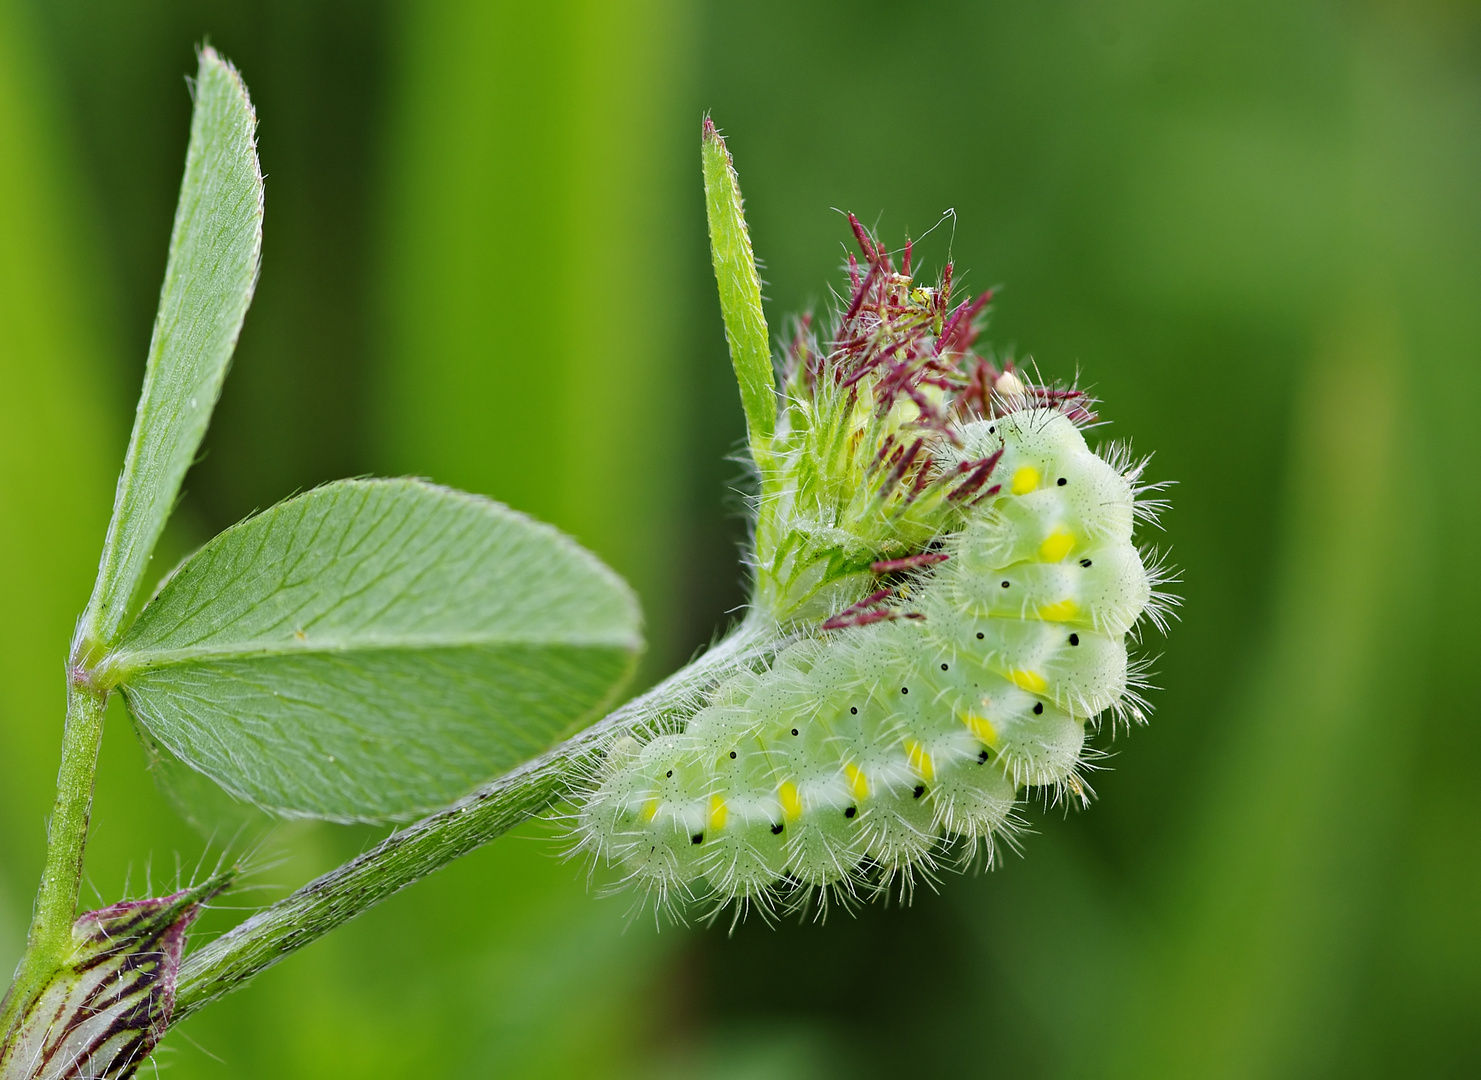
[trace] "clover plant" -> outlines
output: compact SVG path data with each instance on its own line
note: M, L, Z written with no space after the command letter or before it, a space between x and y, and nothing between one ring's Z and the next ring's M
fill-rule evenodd
M66 667L67 709L55 803L28 942L0 1016L0 1078L131 1076L173 1024L388 896L531 817L567 802L574 842L617 864L679 916L705 896L740 913L867 897L1012 835L1023 793L1079 799L1097 717L1145 718L1127 645L1141 616L1165 610L1159 565L1131 543L1134 520L1154 511L1125 452L1093 453L1080 430L1093 420L1092 402L1076 389L1045 387L973 347L988 296L955 300L950 266L929 286L854 221L863 262L850 258L850 293L825 334L804 320L777 371L735 174L722 137L706 119L701 154L714 265L756 473L752 604L727 637L656 687L613 710L642 648L639 607L625 582L564 535L490 500L413 479L339 480L289 499L215 536L144 597L151 559L218 399L259 271L264 202L252 104L237 70L208 47L201 51L188 153L145 377L92 595L78 621ZM277 816L404 824L377 846L187 954L186 932L204 904L236 882L234 866L169 895L76 912L105 708L120 693L160 778L187 803L209 789Z

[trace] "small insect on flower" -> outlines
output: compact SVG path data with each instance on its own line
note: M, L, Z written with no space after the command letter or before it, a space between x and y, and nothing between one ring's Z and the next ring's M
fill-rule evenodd
M1133 536L1160 506L1141 481L1143 465L1118 448L1099 455L1084 439L1094 403L1075 387L1051 387L973 350L992 294L956 300L950 263L933 286L915 282L909 242L899 262L849 215L862 260L849 256L849 296L824 337L801 318L781 364L775 419L749 425L758 474L751 616L771 621L778 644L769 662L720 682L693 714L649 737L616 745L577 802L578 846L610 862L657 900L700 899L742 914L878 893L934 870L948 850L963 858L1013 836L1020 802L1033 789L1048 799L1087 799L1088 733L1104 721L1145 720L1143 664L1128 653L1144 621L1163 627L1173 605L1167 568ZM722 140L708 125L704 144L714 237L719 183L739 198ZM745 388L737 332L731 346Z

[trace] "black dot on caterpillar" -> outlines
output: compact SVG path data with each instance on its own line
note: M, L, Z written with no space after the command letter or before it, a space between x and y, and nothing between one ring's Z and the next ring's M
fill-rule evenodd
M980 631L976 633L976 638L979 640L983 640L985 636L983 632Z
M1042 702L1036 702L1032 710L1035 715L1042 715L1044 711L1044 706Z
M669 769L665 774L667 778L672 778L673 774L673 770Z
M1003 580L1001 583L1001 587L1005 589L1010 587L1010 582L1007 580Z
M1080 561L1080 565L1085 568L1089 568L1092 564L1092 561L1088 558L1082 558Z
M698 845L702 843L704 839L704 833L697 833L691 836L691 844Z
M851 819L857 815L857 808L854 806L849 806L844 811L844 817Z
M1061 477L1056 480L1057 485L1062 487L1067 485L1067 478Z
M1071 633L1068 639L1070 646L1078 646L1080 643L1080 639L1078 633Z
M780 835L784 830L784 824L779 822L771 825L770 830L773 835Z
M985 749L980 751L977 758L978 764L985 764L989 758L989 751Z
M900 691L902 695L910 693L908 687L902 687Z
M925 791L925 786L918 784L913 790L913 798L917 799L921 798Z
M853 715L857 715L858 711L857 706L850 706L850 713Z
M799 730L795 727L791 729L791 736L798 736Z
M949 664L942 662L939 668L943 671L949 670Z
M737 751L733 750L729 752L729 757L734 760L737 756Z

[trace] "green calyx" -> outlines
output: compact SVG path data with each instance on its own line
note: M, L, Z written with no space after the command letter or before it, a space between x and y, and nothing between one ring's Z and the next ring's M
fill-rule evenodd
M992 294L954 301L950 263L935 284L921 285L912 277L912 244L906 243L899 263L849 214L864 262L851 257L849 303L823 335L804 317L782 358L778 388L736 176L723 140L706 118L703 153L712 245L723 314L760 482L756 505L753 606L779 624L835 623L840 613L879 600L892 575L937 560L933 547L961 526L967 508L998 491L994 458L973 458L961 452L963 425L1028 407L1055 406L1079 422L1091 418L1079 391L1030 386L1014 372L1011 360L1000 366L972 349Z

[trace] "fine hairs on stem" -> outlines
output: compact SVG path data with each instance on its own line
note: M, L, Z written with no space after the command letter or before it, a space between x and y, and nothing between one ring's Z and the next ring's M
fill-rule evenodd
M393 894L544 811L570 793L572 782L586 772L612 738L640 727L661 726L672 716L691 709L699 695L716 681L753 665L766 657L775 635L761 620L748 620L686 667L557 748L472 793L455 804L389 836L374 848L254 915L228 933L188 956L182 965L176 995L176 1021L245 984L262 971Z

